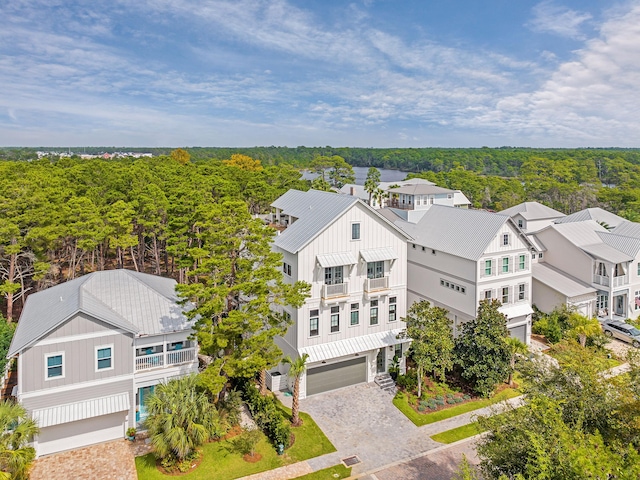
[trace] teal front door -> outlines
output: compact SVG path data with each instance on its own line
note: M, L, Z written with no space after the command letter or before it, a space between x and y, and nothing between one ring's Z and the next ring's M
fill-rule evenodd
M143 422L147 416L147 412L146 408L145 403L148 397L154 393L155 384L147 387L139 388L138 391L138 408L136 412L136 422L139 423Z

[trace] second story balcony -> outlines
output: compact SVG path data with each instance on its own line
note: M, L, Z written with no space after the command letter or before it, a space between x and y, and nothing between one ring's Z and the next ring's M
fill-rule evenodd
M192 347L184 348L176 343L171 351L162 351L161 345L149 347L145 347L136 349L135 368L135 372L159 368L166 368L182 364L191 363L197 360L197 347ZM187 346L190 342L179 342Z
M609 286L618 287L629 284L629 279L628 275L616 276L612 278L608 276L595 274L593 282L596 284L604 286Z
M349 295L348 288L348 283L338 283L336 284L326 284L322 286L322 298L327 299L345 296Z
M389 277L387 276L376 278L366 278L364 288L365 292L371 292L385 290L389 288Z

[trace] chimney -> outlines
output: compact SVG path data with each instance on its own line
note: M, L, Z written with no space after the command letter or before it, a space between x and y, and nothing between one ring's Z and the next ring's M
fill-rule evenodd
M355 186L351 186L350 189L350 194L351 196L355 196L356 194L356 188Z

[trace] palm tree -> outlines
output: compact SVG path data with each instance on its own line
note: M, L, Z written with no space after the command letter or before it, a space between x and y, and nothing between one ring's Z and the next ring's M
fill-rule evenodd
M510 366L508 380L508 385L512 387L513 381L513 373L515 369L515 363L518 354L523 355L528 352L528 348L526 344L525 344L517 338L513 337L506 337L505 340L509 348L510 355Z
M369 167L368 171L364 186L366 191L369 195L369 200L368 202L370 206L372 203L372 198L375 192L378 188L380 181L380 171L374 167Z
M23 480L27 479L31 464L35 458L35 449L28 444L39 431L35 421L30 418L22 405L6 400L0 403L0 478Z
M282 362L290 365L288 375L294 379L294 383L292 403L292 413L291 424L298 427L301 423L299 416L299 396L300 378L306 369L306 365L309 355L305 353L300 357L293 361L289 356L283 358Z
M584 348L586 345L586 341L588 337L598 334L601 330L600 323L594 318L590 318L573 311L570 315L568 321L572 332L578 337L580 345Z
M155 387L154 394L149 397L146 403L148 414L146 423L151 441L157 455L163 459L173 459L180 463L195 450L195 448L211 438L218 424L218 415L215 407L204 393L197 390L197 375L191 375L180 379L172 380L165 384L160 384Z

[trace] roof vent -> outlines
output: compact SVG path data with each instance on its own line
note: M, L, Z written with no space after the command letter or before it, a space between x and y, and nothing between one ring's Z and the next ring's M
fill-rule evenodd
M60 298L60 302L63 302L63 298L62 295Z

